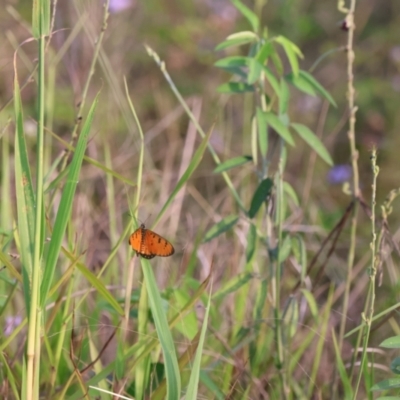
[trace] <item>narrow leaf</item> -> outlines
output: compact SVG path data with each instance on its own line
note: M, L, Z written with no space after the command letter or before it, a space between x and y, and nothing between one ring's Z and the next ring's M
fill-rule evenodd
M105 300L113 307L115 311L121 315L124 315L124 311L118 302L112 294L108 290L100 279L95 276L88 268L81 263L77 263L76 266L77 268L88 281Z
M322 158L328 165L333 166L333 161L329 153L321 141L307 126L301 124L295 123L290 124L297 132L302 139Z
M238 46L256 41L258 40L258 36L253 32L249 31L241 31L243 32L238 32L227 37L226 40L217 45L215 49L216 51L224 49L230 47Z
M259 28L259 20L257 15L240 1L241 0L231 0L234 5L250 23L254 32L257 32Z
M231 215L227 217L226 217L216 224L206 233L204 237L203 242L207 242L220 235L228 230L236 224L239 218L239 217L235 215Z
M325 98L335 107L337 107L337 104L329 93L329 92L324 89L322 85L318 83L314 77L306 71L300 70L299 72L299 76L306 81L313 87L315 91Z
M264 66L264 73L266 77L267 80L271 86L277 96L280 97L280 85L277 79L268 67Z
M260 183L254 194L251 204L250 208L249 213L248 212L250 218L254 218L258 211L261 206L265 201L270 194L273 186L273 182L271 178L267 178L260 182Z
M150 307L154 321L163 354L165 368L167 387L167 400L175 400L180 398L181 394L181 381L179 367L174 344L170 329L167 321L160 294L157 287L151 265L149 261L142 258L141 261L143 274L147 287Z
M256 56L256 60L261 64L263 65L268 58L272 53L274 50L272 44L269 42L267 42L263 44L259 50Z
M38 40L41 36L49 35L50 23L50 0L33 0L32 23L32 28L33 36Z
M299 90L305 93L315 97L317 94L315 87L307 80L301 75L301 73L296 76L293 72L291 72L285 76L285 80L291 84Z
M294 146L294 141L291 134L289 130L275 114L271 112L266 112L265 114L265 118L268 124L269 125L289 144L293 146Z
M279 36L273 40L278 43L281 44L285 52L291 66L293 72L296 77L299 73L299 67L298 58L303 58L303 56L299 48L292 42L286 38L282 36Z
M73 158L71 164L69 173L64 187L57 214L49 247L42 280L40 304L43 306L46 301L48 292L53 279L55 269L60 252L62 242L72 208L74 196L79 179L79 175L93 118L95 109L97 104L97 96L91 107L84 125L80 134Z
M248 64L248 57L240 56L232 56L230 57L226 57L221 59L217 61L214 65L219 68L227 68L240 66L241 67L246 67Z
M260 77L263 67L256 59L252 58L250 58L248 62L249 67L249 71L247 81L248 84L251 85L258 81Z
M280 86L279 107L279 115L285 115L287 114L289 101L290 95L289 89L284 79L280 79Z
M198 399L198 387L201 369L201 362L202 354L204 347L205 338L207 330L207 326L209 318L209 313L211 306L211 287L207 302L206 311L204 317L199 341L196 353L191 372L186 394L186 399Z
M300 206L299 200L297 194L293 188L288 182L284 181L283 184L283 189L285 194L293 200L294 204L298 207Z
M26 309L30 310L30 284L32 276L32 272L34 245L34 233L35 221L34 217L35 207L35 201L32 183L29 159L25 140L22 104L20 94L20 89L16 69L15 68L14 87L14 106L16 123L15 146L15 176L16 198L18 222L18 229L19 243L21 254L22 267L23 289Z
M230 93L232 94L237 93L254 92L254 87L251 85L241 82L230 82L223 84L218 87L217 90L220 93Z
M265 158L267 154L268 148L268 141L267 126L267 122L265 117L265 113L260 109L262 108L257 107L256 115L258 136L260 148L260 152L263 157Z
M224 171L226 171L249 162L253 160L251 156L239 156L226 161L220 164L214 169L213 173L220 173Z
M214 293L212 297L214 301L224 298L229 294L234 292L238 290L245 285L252 279L254 278L254 274L247 272L236 275L227 282L218 290Z
M252 260L253 256L255 253L257 241L257 233L256 226L252 223L250 223L249 230L247 236L246 257L246 262L248 263Z

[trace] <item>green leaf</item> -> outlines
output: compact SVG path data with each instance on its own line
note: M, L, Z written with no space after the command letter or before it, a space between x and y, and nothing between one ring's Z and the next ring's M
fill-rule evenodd
M279 115L286 115L288 110L288 106L289 102L290 94L288 87L284 79L280 79L280 86L279 107Z
M232 93L230 94L237 93L254 92L254 87L245 83L241 82L230 82L223 84L218 87L217 90L220 93Z
M291 145L294 146L294 141L291 134L289 130L275 114L271 112L265 112L265 118L267 122L285 141L286 142Z
M213 226L212 228L208 230L204 237L203 242L207 242L220 235L228 230L236 224L239 218L239 217L235 215L231 215L226 217Z
M198 387L201 369L201 361L202 353L204 349L204 345L207 328L209 317L209 313L211 306L211 290L210 290L202 327L198 345L195 357L190 375L189 383L187 389L185 399L192 399L194 400L198 398Z
M291 239L289 235L286 235L283 241L282 245L279 246L279 255L278 262L281 263L285 261L287 259L291 252L292 246Z
M45 36L49 34L50 26L50 0L33 0L32 23L32 30L34 38L38 39Z
M259 28L259 20L256 14L252 11L239 0L231 0L234 5L250 23L254 32L257 32Z
M314 77L306 71L300 70L299 75L302 79L310 84L313 89L323 97L329 101L334 107L337 107L337 104L329 93L329 92L324 89L322 85L318 83Z
M379 346L382 347L387 348L391 348L395 349L400 348L400 336L396 336L385 339L383 342L381 342Z
M209 390L209 393L213 393L211 394L215 397L212 397L218 400L226 400L226 393L225 393L221 390L221 386L218 381L216 384L214 380L210 378L209 374L207 373L205 369L203 369L200 373L200 377L201 381L205 387ZM210 371L211 375L213 375L213 371Z
M322 158L328 165L333 166L333 161L329 153L321 141L307 126L301 124L295 123L290 124L297 132L302 139Z
M253 159L251 156L240 156L228 160L220 164L214 169L213 173L220 173L224 171L226 171L249 162Z
M248 57L240 56L232 56L230 57L226 57L221 59L214 63L214 67L215 66L219 68L224 68L239 67L237 66L243 67L247 67L249 58Z
M254 274L247 272L243 273L241 273L236 275L227 282L218 290L214 293L212 297L214 301L224 298L229 294L238 290L245 285L252 279L254 278Z
M60 254L61 245L69 219L71 212L76 188L79 181L79 175L81 168L84 155L97 102L97 96L91 107L80 135L77 144L65 185L63 191L58 209L46 260L41 287L40 298L40 305L44 306L50 286L52 282L56 265Z
M19 237L22 266L23 289L26 310L30 310L30 296L31 292L30 285L32 277L32 272L34 247L35 211L36 206L31 176L29 159L25 140L22 104L20 94L20 90L17 73L15 73L14 80L14 102L15 118L16 122L15 127L16 131L15 136L15 177L16 199L18 222L18 233Z
M277 96L280 97L280 85L277 79L268 67L264 66L264 72L267 80L271 86Z
M297 76L292 72L285 76L285 80L302 92L303 92L315 97L317 93L314 86L299 73Z
M286 305L285 306L282 316L283 323L285 328L285 337L293 338L296 333L298 329L299 315L299 308L297 299L293 296L290 296Z
M238 46L245 44L254 42L258 40L258 36L253 32L249 31L242 31L228 36L225 41L222 42L215 47L215 50L218 51L226 48Z
M305 298L309 306L310 312L313 317L316 324L319 324L319 311L317 303L314 296L309 290L305 289L301 289L301 291Z
M259 80L263 67L256 59L252 58L250 58L248 62L249 68L248 76L247 81L248 84L253 84Z
M78 262L76 265L77 268L88 281L96 290L115 310L115 311L121 315L124 315L124 311L121 307L119 303L114 296L110 293L101 280L97 277L85 266L81 263Z
M241 56L231 56L233 57L228 57L218 60L214 65L217 67L236 75L240 76L243 80L247 80L248 73L247 72L248 58Z
M198 323L197 316L193 310L188 313L185 313L182 319L175 325L175 329L177 329L180 333L186 337L191 341L193 340L198 332ZM180 289L175 289L173 292L174 303L173 305L174 309L178 310L182 310L189 300L192 294L186 290Z
M261 65L264 65L265 62L268 58L274 51L274 49L271 43L272 42L267 41L269 42L265 42L260 48L255 58Z
M150 262L142 257L141 259L142 269L144 278L147 288L150 307L156 328L162 351L165 368L167 387L167 400L173 400L180 399L181 395L181 381L180 372L173 339L167 320L164 309L162 305L162 301L155 279Z
M298 197L295 191L291 185L288 182L284 181L283 183L283 187L284 193L288 195L293 201L296 206L299 207L300 205Z
M260 152L263 157L266 157L268 149L268 143L267 122L265 117L265 113L260 109L262 108L257 107L256 114L258 136L260 148Z
M383 380L374 385L371 389L373 391L380 391L384 390L395 389L400 388L400 378L392 378L384 380ZM398 399L398 397L395 398Z
M250 218L254 218L262 204L264 203L266 199L270 194L273 186L273 182L271 178L267 178L260 182L260 183L254 194L251 204L250 208L249 213L248 212Z
M347 372L347 370L343 362L342 356L337 341L335 334L332 335L332 336L335 353L336 359L336 368L339 373L344 390L344 394L343 398L353 398L353 388Z
M283 48L286 54L294 74L296 77L299 73L299 67L298 58L303 58L303 56L299 48L292 42L286 38L282 36L279 36L275 38L274 37L274 41L280 44Z
M246 257L246 262L249 263L252 259L255 253L257 241L257 231L256 226L252 223L250 223L249 228L249 230L247 236Z

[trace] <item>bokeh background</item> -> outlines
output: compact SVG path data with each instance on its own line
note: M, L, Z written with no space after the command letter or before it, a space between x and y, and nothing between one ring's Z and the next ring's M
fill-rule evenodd
M222 160L249 153L252 109L252 96L226 96L217 92L217 87L229 79L229 75L212 64L225 55L245 55L245 47L216 52L214 48L230 34L250 29L246 20L228 0L159 1L110 0L110 15L99 60L88 92L89 102L101 91L87 155L134 182L138 163L138 134L124 94L123 77L127 79L130 94L145 134L146 148L144 178L139 213L142 222L150 225L169 195L200 140L156 63L147 54L143 44L149 45L164 61L171 78L206 131L215 125L210 141ZM317 250L320 243L342 214L350 199L341 186L351 175L348 138L346 35L343 29L343 15L339 12L335 1L318 0L256 1L244 2L258 14L269 35L283 35L298 45L304 55L301 68L310 72L332 95L338 105L335 109L325 101L293 90L290 106L291 118L308 126L320 137L332 155L336 167L331 168L313 155L309 147L299 141L290 150L284 177L294 188L300 199L300 208L295 209L286 226L307 235L310 254ZM358 3L355 18L356 28L354 41L357 118L356 132L362 193L369 204L372 177L369 160L371 145L377 145L380 170L377 195L379 205L391 189L399 188L400 111L400 1L363 0ZM235 205L221 177L212 173L216 165L207 153L184 192L159 224L158 231L173 240L179 261L157 260L157 275L161 288L172 282L179 286L179 280L189 264L195 277L205 279L213 259L217 280L241 272L239 260L243 257L245 234L236 233L238 237L201 245L197 251L197 264L190 263L191 253L200 235L221 218L231 213ZM103 3L99 1L59 1L49 52L48 85L54 84L54 97L48 100L47 128L69 142L93 56L94 42L102 28ZM110 214L108 184L104 170L85 164L74 208L75 226L71 235L77 235L77 246L87 250L85 264L95 271L103 264L128 220L135 189L116 178L112 195L120 213ZM19 45L17 65L21 85L26 82L22 92L28 146L34 150L35 136L36 85L28 79L36 63L36 45L30 39L31 1L2 1L0 12L0 107L1 135L6 131L14 110L9 102L13 93L13 59L15 50ZM249 205L253 194L248 185L257 186L257 175L251 166L229 173L244 202ZM341 281L346 263L348 240L345 230L327 272L330 279ZM368 259L362 258L370 242L369 218L361 211L356 260L365 264ZM48 155L48 166L65 148L48 133L47 138L52 150ZM396 298L396 279L385 277L382 292L389 290L388 303ZM121 248L114 267L123 274L129 248ZM397 238L400 213L395 207L390 220L391 233ZM2 215L1 225L4 230L12 225L12 215ZM357 292L354 296L354 315L358 316L362 308ZM119 277L111 274L109 278L116 283ZM34 170L34 151L30 154Z

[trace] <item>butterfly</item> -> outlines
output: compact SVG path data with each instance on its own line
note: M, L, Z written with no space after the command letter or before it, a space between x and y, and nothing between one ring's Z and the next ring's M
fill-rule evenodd
M143 223L139 228L133 232L129 238L129 243L134 251L136 251L137 256L141 256L147 259L151 259L156 256L166 257L174 254L174 248L171 243L159 235L152 231L148 229L146 229Z

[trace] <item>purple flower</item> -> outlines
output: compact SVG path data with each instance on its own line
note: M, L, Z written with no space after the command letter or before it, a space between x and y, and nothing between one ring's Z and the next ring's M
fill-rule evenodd
M347 181L351 178L352 174L352 170L350 166L350 165L345 164L341 164L335 166L330 169L327 175L327 179L330 184L341 184Z
M118 13L125 10L130 8L134 6L135 2L134 0L110 0L109 7L109 12L113 14Z
M16 317L11 316L10 317L6 317L5 322L4 332L4 336L10 336L16 327L21 324L22 321L22 317L20 316L14 316Z

